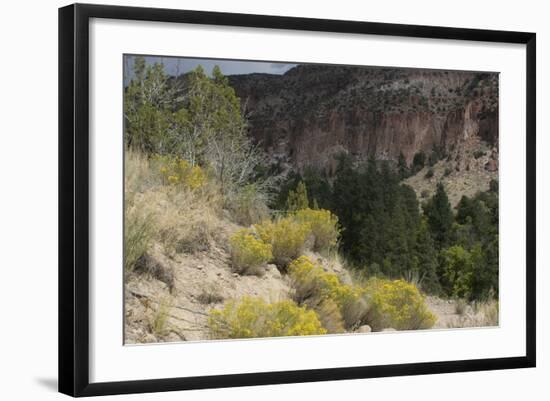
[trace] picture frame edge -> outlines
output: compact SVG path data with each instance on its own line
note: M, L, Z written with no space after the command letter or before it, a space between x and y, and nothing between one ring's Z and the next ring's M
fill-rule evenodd
M263 15L82 4L78 3L59 8L58 13L58 79L58 142L58 196L59 227L58 242L59 259L58 266L58 358L59 392L75 397L275 384L353 379L536 367L536 33L520 32L350 21ZM410 36L419 38L514 43L526 45L527 80L526 84L527 116L526 136L527 146L527 211L526 344L526 356L499 358L305 370L238 374L114 382L89 383L89 306L88 223L89 215L88 80L89 18L133 19L155 21L198 23L214 25L317 31L395 36Z

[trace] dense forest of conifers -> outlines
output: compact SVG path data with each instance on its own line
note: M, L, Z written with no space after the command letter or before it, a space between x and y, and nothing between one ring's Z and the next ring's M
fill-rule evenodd
M340 251L355 269L369 276L376 275L413 280L425 291L435 295L465 298L471 301L498 297L498 181L491 182L490 191L479 193L471 198L463 196L454 212L451 207L443 183L439 183L435 195L420 205L414 190L400 182L404 175L411 174L394 163L371 159L363 164L356 165L349 156L341 155L335 177L329 177L313 169L305 169L304 174L292 173L287 177L272 205L272 209L283 209L289 193L299 186L306 188L310 206L331 210L338 217L341 228Z

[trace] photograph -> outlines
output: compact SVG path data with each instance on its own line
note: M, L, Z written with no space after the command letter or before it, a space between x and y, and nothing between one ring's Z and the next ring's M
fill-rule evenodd
M123 54L123 132L112 132L124 142L124 254L122 270L124 277L124 345L134 344L328 335L370 335L415 330L466 330L499 326L499 72L225 59Z

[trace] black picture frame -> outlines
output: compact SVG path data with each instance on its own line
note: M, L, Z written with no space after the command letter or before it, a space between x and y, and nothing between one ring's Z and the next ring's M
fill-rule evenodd
M59 391L72 396L87 396L244 386L412 375L534 367L536 363L536 316L535 309L536 251L536 185L535 178L536 150L536 33L424 26L257 15L81 4L74 4L59 9L59 343ZM91 18L150 21L212 25L394 36L523 44L526 46L526 161L526 242L526 355L515 357L388 365L222 375L95 383L89 382L89 180L88 116L89 104L89 22Z

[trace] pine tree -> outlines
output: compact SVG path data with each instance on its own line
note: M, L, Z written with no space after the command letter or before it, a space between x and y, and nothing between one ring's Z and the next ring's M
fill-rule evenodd
M432 198L423 206L425 216L426 216L431 233L438 247L441 248L448 244L454 219L451 207L443 183L439 182L437 186L436 192Z
M417 230L415 237L415 241L413 253L413 261L414 265L413 270L419 276L423 290L429 293L437 294L441 291L441 287L437 273L437 252L435 248L434 242L429 231L428 224L425 218L423 218Z
M295 191L291 190L288 195L286 206L287 211L292 212L300 210L309 208L309 202L307 190L305 183L302 181L300 181L297 186Z
M398 174L401 180L407 178L410 174L409 168L404 155L401 151L398 158L397 170L398 168Z

